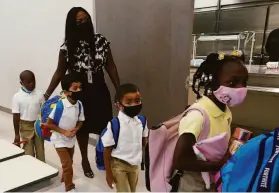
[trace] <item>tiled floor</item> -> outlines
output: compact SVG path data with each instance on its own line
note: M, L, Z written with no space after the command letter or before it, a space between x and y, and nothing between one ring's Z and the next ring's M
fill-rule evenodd
M105 173L96 169L95 164L95 149L92 142L93 141L91 138L88 153L91 164L95 174L95 179L89 179L84 177L82 169L80 164L81 162L81 158L80 151L77 145L75 149L74 162L74 182L76 186L78 192L114 192L114 190L111 190L107 187L105 177ZM64 191L60 183L61 175L48 181L45 181L31 186L19 191L23 192L31 192L35 191L42 192L62 192ZM12 116L0 111L0 138L12 142L13 140L14 134L12 120ZM47 164L60 169L60 164L59 159L53 147L50 143L46 142L45 145L46 156L46 160ZM138 188L138 192L146 192L144 174L143 172L140 172ZM93 138L95 136L90 136Z

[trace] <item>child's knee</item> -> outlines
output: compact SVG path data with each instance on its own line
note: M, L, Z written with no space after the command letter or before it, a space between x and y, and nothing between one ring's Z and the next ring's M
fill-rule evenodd
M62 167L69 167L73 165L73 161L70 159L65 159L63 160L62 161Z
M29 155L34 156L35 155L34 150L34 145L32 140L28 140L23 146L24 152L25 150L25 155Z
M72 169L73 162L70 160L63 160L62 165L63 170L64 172L68 172L72 173L73 171L73 167Z

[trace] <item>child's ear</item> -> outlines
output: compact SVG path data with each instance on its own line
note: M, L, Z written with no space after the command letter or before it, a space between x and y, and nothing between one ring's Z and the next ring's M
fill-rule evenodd
M119 109L121 110L121 106L122 107L120 103L118 102L117 101L114 105Z
M70 95L69 94L69 92L65 90L61 92L66 96Z
M64 95L66 96L64 91L63 89L60 93L61 96Z

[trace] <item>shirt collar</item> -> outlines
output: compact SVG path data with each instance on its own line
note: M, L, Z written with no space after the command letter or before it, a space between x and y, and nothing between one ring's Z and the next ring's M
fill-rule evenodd
M127 123L131 121L135 121L136 119L136 117L132 118L128 116L121 111L119 111L118 118L122 121L126 122Z
M222 111L212 100L205 96L203 96L198 102L200 103L206 108L207 112L210 112L210 115L214 117L217 117L228 114L230 111L227 105L226 108L225 112Z
M67 98L67 97L63 99L64 103L64 104L67 108L74 107L78 108L78 102L75 103L77 104L74 104L70 103L68 99Z
M27 95L32 95L36 93L36 90L35 89L30 93L25 92L21 87L19 90L19 92L23 93Z

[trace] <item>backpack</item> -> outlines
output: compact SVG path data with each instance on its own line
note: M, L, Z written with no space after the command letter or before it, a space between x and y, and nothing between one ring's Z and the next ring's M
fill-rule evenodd
M229 144L229 151L232 157L233 154L234 155L237 150L244 144L253 137L253 133L247 130L238 127L236 128L235 128L232 134ZM220 171L215 175L214 180L214 181L216 185L216 187L215 187L217 192L221 192L222 190L222 181Z
M274 192L279 191L279 161L278 157L279 151L279 127L274 132L263 134L254 138L250 140L245 144L241 146L237 152L234 155L221 170L220 174L221 176L218 186L222 183L221 191L224 192Z
M52 98L51 98L44 103L41 107L41 111L38 119L36 120L35 125L35 131L37 135L47 141L50 141L50 138L52 133L50 129L44 126L42 126L42 123L46 123L49 116L55 106L56 106L56 110L54 116L54 120L53 120L56 125L60 125L59 124L64 108L64 106L62 100L63 98L64 100L65 96L58 95ZM80 115L82 106L80 101L78 101L79 109L79 117Z
M96 165L99 170L105 170L104 157L104 147L101 138L105 133L106 133L107 129L106 127L102 132L100 137L97 143L96 148ZM115 145L113 146L114 150L117 146L119 137L120 129L120 123L118 117L114 117L110 122L111 124L111 128L113 135L113 139L114 137ZM138 119L142 122L143 132L146 126L147 120L146 122L146 117L142 115L137 115Z
M175 117L161 124L157 127L152 128L149 132L149 142L148 146L149 150L149 165L146 165L146 168L149 168L149 171L146 170L146 183L147 189L153 192L173 192L177 191L179 183L180 178L183 174L181 172L177 172L177 175L172 175L176 172L172 165L173 159L174 150L179 137L178 132L179 124L181 119L185 116L191 111L199 111L202 115L204 119L203 122L203 129L198 141L203 140L207 138L210 130L210 122L208 114L204 110L200 108L191 106L182 113ZM148 161L148 157L144 159ZM148 162L145 163L148 164Z

